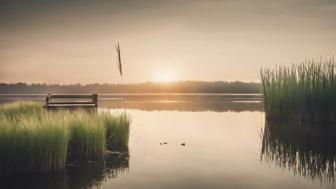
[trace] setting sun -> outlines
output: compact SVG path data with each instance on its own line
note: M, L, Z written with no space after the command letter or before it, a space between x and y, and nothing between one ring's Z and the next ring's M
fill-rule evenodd
M168 82L173 80L173 78L170 74L166 73L161 73L157 75L155 80L162 82Z
M168 82L172 81L177 80L176 77L176 76L171 70L165 69L161 69L159 70L158 70L154 76L153 80L155 81L162 82Z

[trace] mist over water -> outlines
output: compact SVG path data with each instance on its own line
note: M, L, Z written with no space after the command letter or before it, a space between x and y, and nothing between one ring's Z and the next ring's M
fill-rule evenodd
M104 188L266 188L332 188L335 178L333 164L336 150L330 145L325 145L326 143L334 140L333 133L322 128L310 130L304 127L274 124L265 121L262 103L259 96L253 95L183 95L156 96L154 95L146 96L127 97L123 100L112 95L101 99L99 109L108 109L112 112L124 111L124 106L132 118L132 123L128 154L115 154L108 158L102 166L99 162L92 162L88 165L79 165L75 162L68 165L66 171L62 173L41 175L19 176L10 177L5 186L20 186L34 181L35 185L26 184L26 188L41 188L52 183L55 188L93 188L97 187ZM4 98L0 101L3 103L17 99ZM13 179L20 179L22 184L13 181ZM39 102L43 103L43 99L35 98Z

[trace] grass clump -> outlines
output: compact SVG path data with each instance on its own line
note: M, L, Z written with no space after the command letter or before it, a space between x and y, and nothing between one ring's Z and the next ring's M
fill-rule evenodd
M105 130L103 123L99 116L96 114L90 115L86 112L74 112L69 123L69 127L71 135L71 139L69 145L69 158L77 160L87 160L98 159L102 157L104 153L105 149L105 141L106 137Z
M22 117L34 117L40 119L43 113L45 113L45 111L40 104L30 101L24 101L26 102L21 101L17 101L17 102L10 103L1 105L0 110L0 115L10 119L11 120L17 120Z
M67 149L69 137L69 131L64 125L64 120L57 119L57 117L45 114L43 120L32 116L28 117L20 115L13 119L2 116L0 120L0 174L3 175L19 172L28 173L42 171L50 171L64 168L67 157Z
M318 62L313 60L305 61L299 64L290 66L279 66L274 69L261 69L260 74L261 83L263 88L264 107L265 109L267 119L282 120L280 119L291 120L308 121L312 122L319 121L336 121L336 98L335 59L332 58L327 60L321 60Z
M128 146L130 127L127 125L130 125L131 121L130 117L128 114L122 113L116 114L111 116L111 114L107 112L103 112L101 115L101 119L103 122L104 127L105 125L106 135L106 143L107 149L112 150L128 150Z
M127 114L119 114L115 115L106 112L101 114L96 111L89 112L81 110L71 111L66 110L50 111L45 110L41 105L30 102L15 102L17 103L7 104L0 107L0 175L6 175L16 173L46 172L64 168L67 160L73 160L80 161L102 159L107 146L112 150L127 149L130 122Z

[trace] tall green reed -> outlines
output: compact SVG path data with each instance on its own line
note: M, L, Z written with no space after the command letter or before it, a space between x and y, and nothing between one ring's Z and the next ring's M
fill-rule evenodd
M334 57L329 59L317 61L311 60L304 61L299 64L294 64L290 66L278 66L273 69L261 69L260 73L260 77L263 90L264 105L267 119L286 120L313 121L336 121L336 98L335 61Z
M79 111L80 112L73 112L69 122L69 127L71 135L71 138L69 146L69 159L85 160L89 160L102 158L104 153L105 147L105 141L106 137L105 130L103 123L98 114Z
M106 146L113 147L112 150L116 150L127 149L128 143L130 121L128 116L123 114L99 113L96 111L91 112L79 110L73 111L64 110L52 111L45 110L41 105L30 102L19 102L0 106L0 175L5 175L15 173L27 173L45 171L51 171L64 168L66 161L71 160L95 160L103 157Z
M112 115L108 112L102 112L100 116L104 124L106 132L106 146L108 150L116 151L117 150L128 150L128 146L130 129L131 120L129 115L127 113L123 112L118 114Z
M44 171L50 171L64 168L67 156L67 149L69 137L68 129L64 125L64 120L59 119L55 116L46 113L41 120L34 116L28 117L20 115L14 119L18 119L13 122L13 119L2 116L0 120L0 174L4 175L19 172L26 173Z

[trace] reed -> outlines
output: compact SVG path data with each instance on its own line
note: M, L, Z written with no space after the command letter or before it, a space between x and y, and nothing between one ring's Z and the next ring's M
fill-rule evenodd
M0 175L6 175L16 173L46 172L64 168L66 161L71 160L80 160L78 161L94 160L103 158L106 146L112 147L112 150L127 149L129 133L130 120L128 115L122 114L101 113L83 111L79 110L75 111L60 110L56 111L47 111L39 104L31 102L15 102L17 103L7 104L0 107Z
M1 116L0 123L0 174L5 175L20 172L27 173L43 171L50 171L64 168L67 156L67 149L69 137L69 131L64 125L64 120L58 119L58 117L49 114L45 114L43 119L39 119L34 116L28 116L30 117L19 115L13 121L13 119Z
M131 125L131 121L130 116L126 113L124 112L117 114L111 116L111 114L107 112L103 112L101 115L101 119L103 122L104 127L105 125L106 135L106 145L108 150L114 151L119 150L123 151L128 150L128 145L130 129L129 125Z
M105 150L105 128L101 119L97 114L80 111L76 111L78 112L73 112L68 124L70 131L71 135L71 139L69 145L69 158L73 160L93 160L102 158Z
M260 80L261 80L265 111L267 119L278 120L294 120L315 122L316 121L336 121L336 94L335 65L335 59L333 58L318 61L310 60L288 66L278 66L273 69L261 69L260 74Z
M18 118L22 117L33 116L36 118L41 118L42 114L46 112L44 111L43 107L39 104L31 101L24 101L26 102L21 101L17 101L17 102L10 103L1 105L0 108L0 115L4 116L12 120L18 120Z

